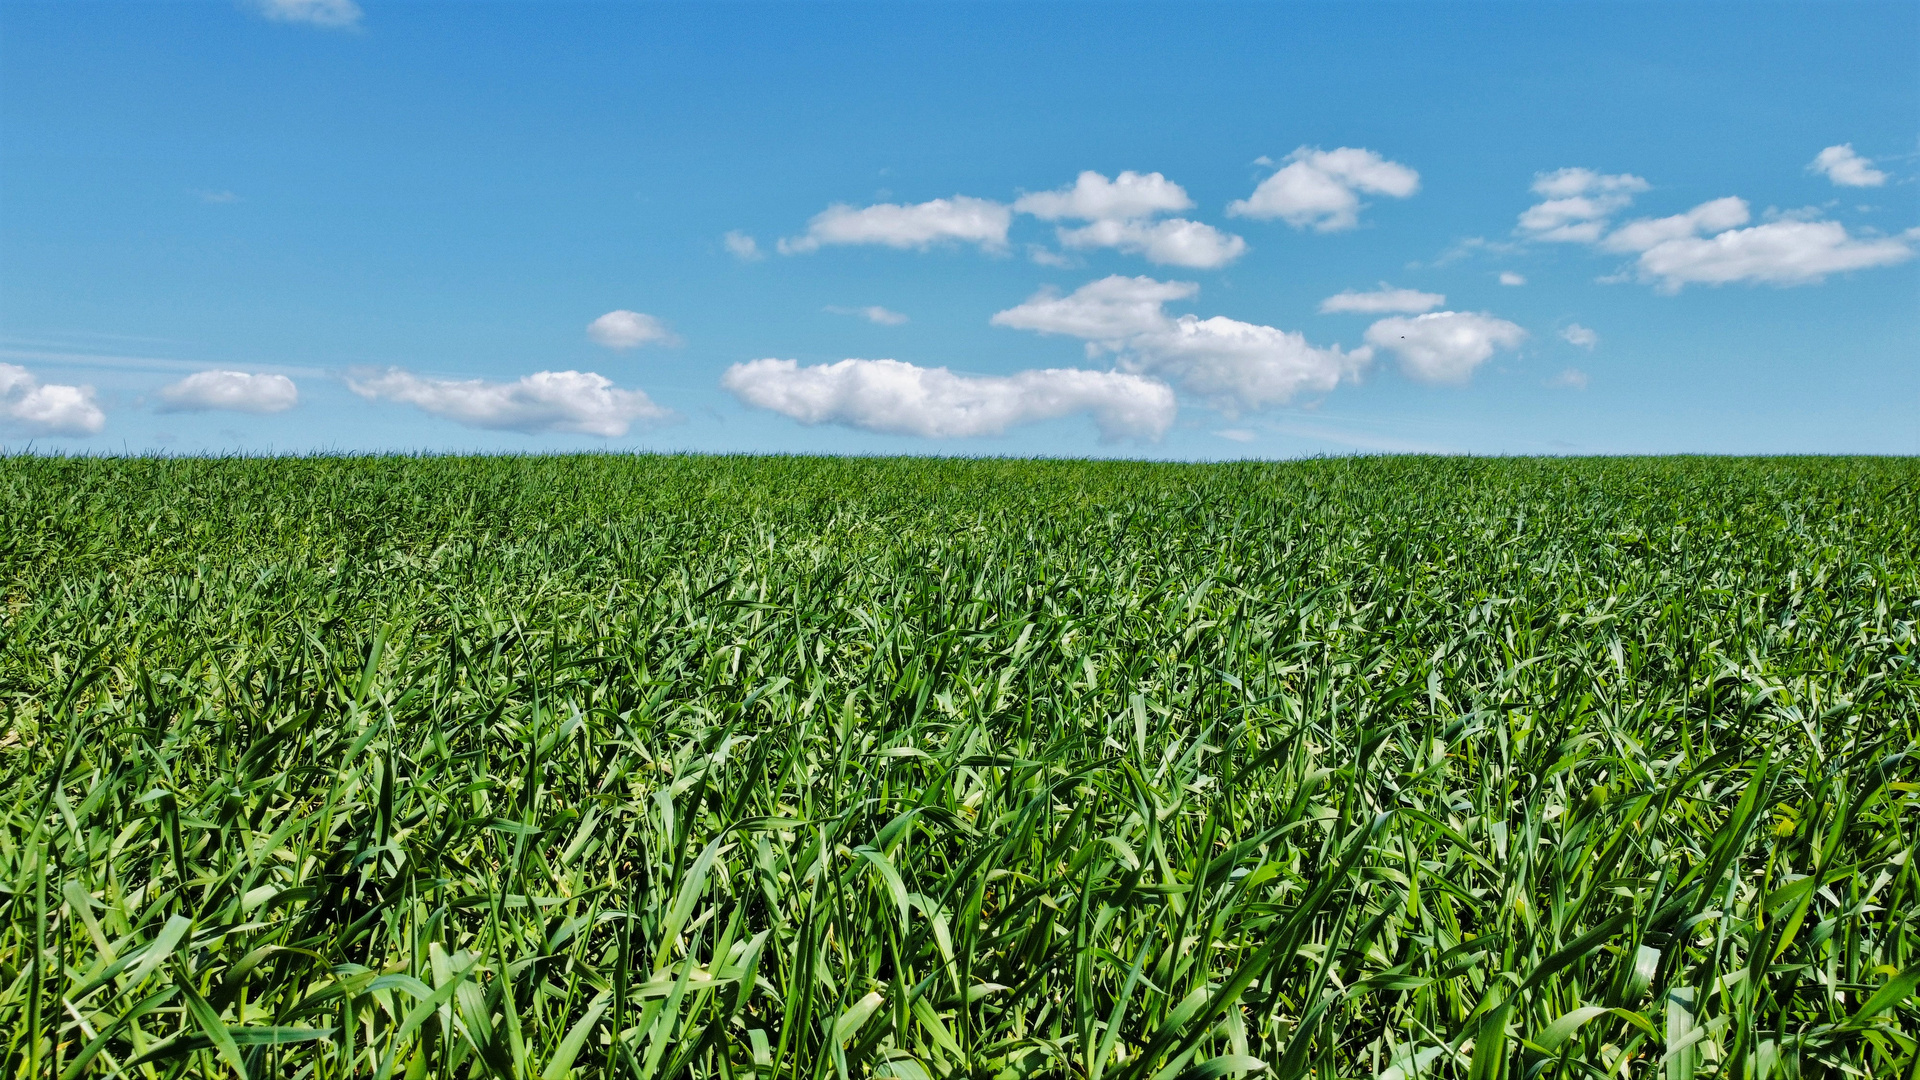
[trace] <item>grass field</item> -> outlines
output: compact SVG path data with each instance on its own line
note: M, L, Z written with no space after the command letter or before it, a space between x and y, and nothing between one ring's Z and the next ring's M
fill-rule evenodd
M1478 1079L1914 1077L1919 1016L1920 461L1340 459L1272 465L607 457L501 459L1 460L0 1018L9 1075L49 1077L1074 1077L1139 1080L1249 1075Z

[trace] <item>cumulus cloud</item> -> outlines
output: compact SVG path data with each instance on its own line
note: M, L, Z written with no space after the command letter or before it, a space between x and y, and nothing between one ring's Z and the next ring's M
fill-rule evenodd
M1145 174L1125 170L1111 181L1098 172L1088 170L1080 173L1073 185L1061 189L1024 195L1015 201L1012 209L1046 220L1069 218L1089 221L1130 219L1190 209L1194 204L1183 188L1157 172Z
M836 424L881 433L946 438L1000 435L1011 427L1078 414L1090 415L1104 440L1161 438L1171 425L1178 408L1173 390L1164 384L1135 374L1074 369L1026 370L1010 376L969 376L889 359L854 359L803 367L793 360L762 359L731 366L722 376L722 385L746 405L776 412L806 424Z
M506 383L475 379L458 380L423 378L396 367L381 373L348 378L352 392L370 400L389 400L413 405L428 413L472 427L528 433L559 432L586 434L610 438L624 436L634 422L658 422L670 418L672 412L655 404L643 391L620 389L599 373L571 371L540 371Z
M825 311L835 314L857 316L877 325L901 325L910 321L907 315L877 305L860 307L828 306Z
M1050 287L1042 289L1020 305L997 313L990 318L991 325L1081 338L1092 342L1113 343L1166 326L1168 319L1161 306L1167 302L1190 298L1198 294L1199 286L1193 282L1159 281L1146 276L1132 277L1114 275L1090 283L1063 297Z
M254 7L271 20L307 24L326 28L343 29L357 26L363 14L355 0L254 0Z
M297 385L287 376L275 374L257 374L226 370L211 370L194 373L159 390L161 412L179 412L221 410L261 414L279 413L291 409L298 401Z
M1384 283L1376 290L1365 292L1347 290L1323 300L1319 306L1320 313L1365 313L1370 314L1427 312L1445 303L1444 294L1422 292L1410 289L1394 289Z
M1824 148L1809 165L1809 170L1825 175L1834 185L1850 187L1876 187L1884 185L1889 177L1886 173L1872 167L1872 161L1854 151L1851 144L1841 144Z
M1143 256L1156 264L1215 269L1236 260L1249 249L1244 239L1199 222L1178 218L1152 220L1157 214L1187 209L1194 204L1182 187L1158 173L1142 174L1127 170L1111 181L1095 171L1083 171L1071 187L1024 195L1012 205L1015 210L1047 220L1075 219L1090 222L1083 227L1057 229L1060 245L1072 249L1109 248Z
M1746 224L1750 219L1750 210L1745 200L1735 197L1726 197L1701 204L1681 214L1660 218L1642 218L1624 224L1599 242L1604 250L1615 252L1643 252L1669 240L1716 232Z
M1413 316L1383 319L1370 326L1363 337L1367 344L1396 354L1404 374L1418 381L1441 384L1465 384L1475 369L1491 357L1496 350L1515 348L1527 335L1520 326L1487 314L1446 311Z
M1156 264L1208 269L1223 266L1239 258L1249 248L1244 239L1199 222L1178 218L1152 222L1135 220L1101 220L1080 228L1058 230L1058 238L1063 246L1076 249L1113 248L1129 254L1140 254Z
M1589 374L1577 368L1568 367L1546 382L1549 387L1560 389L1584 390L1588 388L1590 381Z
M24 367L0 362L0 423L33 434L62 435L80 435L98 433L104 426L104 413L96 404L94 387L42 383Z
M879 245L902 249L925 249L944 242L970 243L991 251L1004 250L1012 213L1008 206L989 200L957 195L950 199L935 199L919 204L878 204L862 208L837 203L813 218L804 236L779 240L778 247L783 254L809 253L827 245Z
M1418 172L1367 149L1343 147L1328 151L1303 146L1290 154L1285 165L1259 184L1249 197L1229 204L1227 214L1265 220L1280 218L1296 228L1312 228L1326 233L1357 227L1361 193L1406 198L1418 191Z
M1325 392L1358 374L1371 359L1371 349L1315 348L1300 334L1223 317L1169 316L1162 305L1195 296L1199 290L1196 284L1115 275L1090 283L1064 297L1052 290L1042 290L1021 304L993 315L993 325L1086 339L1090 353L1113 352L1123 370L1164 377L1227 412L1257 409L1286 402L1302 392Z
M765 258L754 237L740 230L732 230L723 235L722 241L727 251L737 259L744 262L758 261Z
M1372 358L1372 349L1362 348L1347 353L1337 347L1321 348L1309 344L1302 334L1218 316L1204 319L1184 314L1163 327L1129 340L1119 358L1124 368L1167 377L1228 414L1285 404L1301 393L1332 391L1341 381L1356 378Z
M1572 345L1590 350L1598 344L1599 336L1596 331L1577 323L1571 323L1559 333L1563 339Z
M1741 282L1791 286L1818 283L1830 274L1899 264L1915 254L1908 237L1855 237L1836 221L1779 220L1747 228L1730 229L1711 236L1681 236L1661 241L1640 253L1637 266L1641 278L1655 282L1661 291L1672 293L1691 283L1714 285Z
M1611 215L1631 204L1634 195L1648 190L1650 185L1642 178L1629 174L1601 174L1589 169L1574 167L1537 175L1531 189L1534 193L1543 197L1543 201L1527 209L1519 216L1519 231L1529 238L1547 241L1592 243L1601 236Z
M1524 276L1516 272L1508 271L1501 271L1498 276L1499 285L1508 286L1524 286L1527 280Z
M680 340L663 321L652 315L622 309L609 312L599 317L588 325L587 332L590 339L603 346L616 349L628 349L649 344L677 344Z

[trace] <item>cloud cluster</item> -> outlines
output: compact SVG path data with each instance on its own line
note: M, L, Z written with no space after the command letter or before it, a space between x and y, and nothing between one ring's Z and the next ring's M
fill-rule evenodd
M1229 204L1227 214L1265 220L1278 218L1297 228L1311 228L1322 233L1356 228L1363 193L1406 199L1418 190L1419 176L1415 170L1366 149L1342 147L1329 151L1302 146L1289 155L1284 166L1259 184L1249 197Z
M1164 384L1133 374L1072 369L1026 370L1010 376L959 375L944 367L927 368L891 359L853 359L803 367L793 360L762 359L732 366L722 376L722 385L746 405L779 413L805 424L837 424L877 433L947 438L1000 435L1011 427L1078 414L1090 415L1104 440L1158 439L1169 429L1178 409L1174 392Z
M1826 176L1835 186L1854 187L1876 187L1884 185L1888 179L1887 173L1872 167L1872 161L1854 151L1851 144L1841 144L1824 148L1808 166L1810 170Z
M1574 167L1537 175L1531 189L1544 200L1523 211L1519 218L1519 232L1530 239L1561 242L1593 243L1604 233L1610 216L1631 204L1634 195L1647 191L1650 185L1643 178L1629 174L1601 174L1589 169Z
M24 430L30 434L63 435L81 435L98 433L104 426L104 413L97 405L93 387L42 383L24 367L0 362L0 425Z
M989 200L958 195L917 204L878 204L862 208L837 203L813 218L803 236L779 240L777 247L784 254L808 253L829 245L879 245L902 249L925 249L941 243L969 243L990 251L1004 250L1013 212L1005 205Z
M1468 381L1474 370L1491 357L1496 350L1516 348L1527 335L1517 324L1482 313L1444 311L1413 316L1382 319L1369 327L1363 338L1369 346L1395 353L1404 374L1417 381L1438 384L1462 385Z
M354 0L254 0L254 5L265 17L277 21L300 23L333 29L345 29L357 26L364 13Z
M1089 354L1112 352L1123 370L1163 377L1230 413L1285 403L1301 393L1330 391L1344 379L1355 378L1371 359L1371 349L1315 348L1301 334L1223 317L1169 316L1162 307L1167 302L1191 298L1199 292L1197 284L1114 275L1088 284L1065 296L1043 289L1023 303L991 316L992 325L1077 337L1088 342Z
M1645 180L1630 174L1606 175L1582 168L1566 168L1537 176L1532 190L1547 198L1519 215L1519 233L1535 240L1586 243L1602 251L1636 256L1631 275L1671 294L1690 284L1720 285L1740 282L1784 286L1815 284L1835 273L1899 264L1913 256L1915 235L1855 236L1838 222L1818 219L1818 211L1785 215L1755 226L1747 201L1731 196L1707 201L1677 215L1633 219L1613 228L1611 217L1649 187ZM1867 162L1844 145L1824 150L1813 166L1843 184L1873 184Z
M1347 290L1323 300L1318 309L1322 314L1345 313L1381 314L1390 313L1424 313L1445 303L1444 294L1420 292L1412 289L1394 289L1383 283L1377 290L1365 292Z
M287 376L276 374L257 374L226 370L211 370L194 373L159 390L161 412L187 412L222 410L258 414L271 414L287 411L298 403L297 385Z
M673 414L654 403L643 391L620 389L599 373L571 371L540 371L510 382L424 378L396 367L382 373L349 377L349 389L364 398L408 403L428 413L472 427L528 433L567 432L611 438L624 436L634 422L648 423L666 420Z
M1674 293L1688 284L1718 285L1741 282L1790 286L1820 283L1828 274L1893 265L1910 259L1915 253L1908 237L1862 237L1851 235L1840 222L1784 218L1745 228L1751 216L1745 200L1729 197L1706 202L1679 215L1628 222L1599 241L1602 250L1636 255L1635 272L1640 279L1654 283L1660 291Z
M1177 217L1155 220L1155 215L1192 208L1193 202L1182 187L1156 172L1148 174L1125 171L1113 180L1091 170L1082 172L1068 188L1024 195L1013 204L1014 210L1046 220L1074 219L1089 223L1081 227L1056 229L1060 245L1072 249L1108 248L1142 256L1155 264L1214 269L1235 261L1249 249L1244 239L1199 222Z
M602 346L617 349L629 349L648 344L676 345L680 339L663 321L652 315L623 309L609 312L596 319L586 327L589 338Z

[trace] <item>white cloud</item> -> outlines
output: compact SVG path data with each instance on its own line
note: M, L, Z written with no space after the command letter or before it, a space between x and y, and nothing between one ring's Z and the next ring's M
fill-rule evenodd
M1750 219L1750 210L1745 200L1735 197L1726 197L1701 204L1684 213L1662 218L1641 218L1624 224L1599 242L1604 250L1615 252L1642 252L1669 240L1716 232L1746 224Z
M663 321L651 315L623 309L609 312L597 318L587 326L587 333L590 339L603 346L616 349L627 349L649 344L676 345L680 340Z
M1807 168L1827 176L1836 186L1859 187L1876 187L1884 185L1889 177L1886 173L1872 167L1872 161L1856 153L1849 143L1824 148Z
M731 366L722 376L722 386L747 405L780 413L807 425L832 423L880 433L946 438L1000 435L1011 427L1078 414L1090 415L1105 441L1129 438L1158 439L1170 428L1178 407L1173 390L1162 383L1134 374L1073 369L1026 370L1010 376L969 376L889 359L851 359L803 368L794 360L762 359Z
M1347 353L1337 347L1321 348L1310 345L1302 334L1218 316L1204 319L1185 314L1159 329L1130 340L1121 355L1122 367L1171 378L1184 389L1207 399L1215 407L1230 414L1287 403L1300 393L1332 391L1342 380L1352 380L1372 359L1372 349L1362 348Z
M1199 292L1198 284L1190 282L1161 282L1146 276L1132 277L1114 275L1090 283L1063 297L1051 289L1042 289L1020 305L994 314L989 321L992 325L1081 338L1094 342L1111 343L1164 327L1169 319L1161 309L1165 302L1190 298Z
M624 436L634 422L657 422L670 418L672 412L655 404L643 391L619 389L600 373L571 371L540 371L506 384L478 379L456 380L422 378L399 368L389 368L385 373L348 378L349 387L363 398L409 403L428 413L472 427L528 433L565 432L610 437Z
M1590 382L1590 377L1585 371L1569 366L1545 384L1550 387L1559 389L1586 390Z
M1090 354L1113 351L1124 370L1166 377L1224 410L1257 409L1286 402L1300 393L1332 390L1341 380L1353 377L1371 360L1371 349L1314 348L1300 334L1222 317L1170 316L1162 309L1165 302L1193 298L1199 288L1191 282L1161 282L1147 277L1112 276L1090 283L1064 297L1045 289L1021 304L993 315L993 325L1087 339Z
M304 23L327 28L351 28L358 24L363 12L354 0L254 0L254 6L267 18L277 21Z
M1257 440L1258 434L1254 431L1242 428L1227 428L1213 431L1214 435L1232 441L1243 443L1250 443Z
M260 414L280 413L292 408L298 402L298 390L292 379L280 374L252 374L238 371L211 370L194 373L159 390L162 412L224 410Z
M1076 249L1106 247L1144 256L1152 263L1193 268L1217 268L1236 260L1249 249L1244 239L1199 222L1178 218L1152 222L1133 220L1099 220L1079 229L1058 229L1058 239L1063 246Z
M1498 276L1499 285L1508 286L1523 286L1528 282L1524 275L1511 271L1501 271Z
M1561 330L1560 335L1567 342L1575 346L1591 350L1599 343L1599 336L1596 331L1577 323L1573 323Z
M835 314L857 316L877 325L901 325L910 321L908 316L878 305L861 307L828 306L825 311Z
M903 249L924 249L943 242L973 243L988 251L1004 250L1012 211L1005 205L988 200L957 195L950 199L935 199L921 204L878 204L859 209L838 203L812 218L805 236L779 240L778 247L783 254L810 253L825 245L880 245Z
M740 230L732 230L723 235L722 241L727 251L740 261L749 262L762 260L764 256L754 237Z
M1145 174L1125 170L1111 182L1102 174L1090 170L1081 172L1072 186L1056 190L1022 195L1013 205L1014 210L1047 220L1070 218L1091 221L1131 219L1190 209L1194 204L1183 188L1157 172Z
M1436 293L1426 293L1411 289L1393 289L1382 283L1379 289L1366 292L1347 290L1323 300L1318 309L1320 313L1364 313L1369 314L1426 312L1445 303L1445 295Z
M1418 172L1367 149L1343 147L1328 151L1303 146L1287 157L1288 164L1259 184L1249 198L1229 204L1227 214L1266 220L1280 218L1297 228L1311 227L1323 232L1356 228L1361 207L1359 192L1405 199L1418 191Z
M1565 242L1594 242L1601 236L1611 215L1631 204L1634 195L1649 189L1645 179L1629 174L1601 174L1588 169L1575 167L1537 175L1531 189L1545 200L1523 211L1519 218L1519 231L1532 239Z
M41 383L24 367L0 362L0 423L23 429L32 434L77 435L98 433L103 427L105 416L96 403L94 387Z
M1686 236L1665 240L1641 252L1637 265L1641 278L1657 282L1661 291L1672 293L1691 283L1716 285L1741 282L1790 286L1819 283L1827 274L1899 264L1914 256L1908 237L1854 237L1839 222L1783 220L1702 237Z
M1363 337L1368 344L1397 354L1402 371L1410 378L1427 383L1462 384L1468 381L1473 371L1498 349L1516 347L1527 335L1520 326L1487 314L1446 311L1413 316L1383 319L1370 326Z

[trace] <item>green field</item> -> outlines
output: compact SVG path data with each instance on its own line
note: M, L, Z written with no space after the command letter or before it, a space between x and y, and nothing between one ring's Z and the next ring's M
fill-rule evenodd
M1138 1080L1250 1075L1510 1080L1919 1076L1920 836L1920 461L1887 459L1345 460L1221 465L1060 462L586 456L511 458L1 460L0 1021L9 1075L25 1077L1073 1077Z

